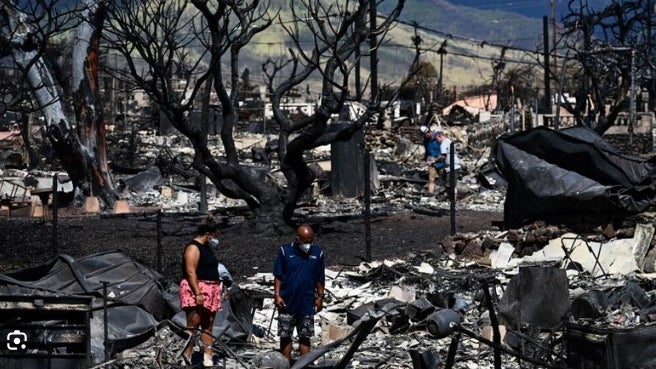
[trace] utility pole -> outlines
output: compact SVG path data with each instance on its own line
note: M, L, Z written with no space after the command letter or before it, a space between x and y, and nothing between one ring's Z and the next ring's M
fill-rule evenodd
M445 47L446 41L439 47L441 48L437 51L440 57L439 73L438 90L438 94L437 99L441 106L442 101L443 81L443 58L446 53L447 53Z
M627 142L629 150L633 144L633 139L634 125L636 117L636 88L635 84L636 80L635 78L636 70L636 50L632 48L630 52L631 57L630 74L630 104L628 128L628 142Z
M365 244L366 260L372 261L371 238L371 188L370 157L370 152L369 148L366 144L366 130L365 133L365 143L363 148L364 152L364 182L365 224ZM370 60L371 78L371 93L370 102L372 103L377 100L378 96L377 75L377 52L376 23L377 12L376 7L376 0L369 0L370 31L369 38L371 54Z
M207 146L207 140L209 121L210 96L212 88L212 77L206 79L202 99L202 103L201 120L200 124L201 128L201 134L203 145ZM199 173L200 187L200 193L199 212L204 213L208 211L206 175Z
M544 47L543 51L544 63L544 85L545 89L544 104L545 112L551 113L551 101L550 78L550 60L548 40L548 17L544 15L543 20L543 41ZM543 125L547 125L546 118Z
M376 31L377 24L376 20L377 15L376 4L376 0L370 0L369 4L370 26L370 33L369 38L371 54L370 55L371 83L371 99L372 101L376 99L378 94L378 87L377 76L378 72L377 65L377 39L375 29Z
M648 53L652 53L652 29L653 5L652 0L648 0L647 3L647 47ZM643 104L646 103L645 111L648 111L650 105L650 100L652 100L651 94L654 93L650 91L650 97L644 101L643 100ZM651 82L653 86L654 82Z
M554 68L554 76L558 75L557 64L557 35L556 12L556 2L555 0L551 0L552 22L552 38L553 42Z

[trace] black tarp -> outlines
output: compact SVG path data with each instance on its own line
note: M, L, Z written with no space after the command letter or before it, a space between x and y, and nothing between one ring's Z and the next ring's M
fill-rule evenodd
M166 311L165 299L162 293L162 287L163 277L158 273L131 259L120 251L110 251L87 256L77 259L61 254L49 262L33 268L29 268L14 272L0 274L0 295L46 295L50 294L65 295L91 295L99 298L103 297L103 282L107 282L107 292L110 303L139 306L147 311L159 320L163 319L171 315L171 311ZM102 300L94 301L94 307L102 306Z
M501 136L494 147L494 158L497 168L508 184L504 209L504 224L506 228L514 228L535 220L556 221L560 223L594 219L607 220L643 211L656 203L656 176L653 160L622 153L604 140L600 135L585 127L575 127L559 130L539 127L516 134Z
M108 301L108 336L111 345L109 348L111 355L136 345L153 335L159 322L168 321L179 311L182 317L180 327L186 326L184 315L180 310L176 285L165 286L165 281L159 273L132 259L120 251L107 251L75 259L70 256L62 254L39 266L0 274L0 295L37 297L38 296L85 296L92 297L91 348L96 363L104 361L103 283L106 282ZM245 340L249 337L252 327L252 300L234 284L227 295L228 299L224 303L224 311L217 313L214 330L217 335ZM0 317L0 326L11 324Z
M110 350L112 354L143 341L152 335L159 320L168 318L173 312L168 310L161 283L163 279L160 274L131 259L120 251L111 251L91 255L76 259L62 253L50 261L36 267L0 274L0 295L25 296L92 296L91 348L94 362L104 361L103 308L103 282L107 283L108 307L108 337L111 345ZM0 323L7 323L2 321L0 316Z

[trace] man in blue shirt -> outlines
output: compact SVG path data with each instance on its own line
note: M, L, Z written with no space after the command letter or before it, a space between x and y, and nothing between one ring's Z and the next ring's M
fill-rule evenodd
M312 228L307 225L300 225L297 230L297 236L295 241L281 246L276 257L274 268L274 303L279 312L278 323L278 334L280 338L280 351L291 363L292 343L292 336L295 328L299 339L299 351L302 356L309 352L311 345L311 338L314 334L314 314L322 310L323 306L325 275L324 253L320 246L313 244L314 236Z
M445 166L444 162L437 161L437 159L441 154L441 148L440 143L437 139L436 131L438 130L438 126L431 126L430 129L422 125L421 130L424 134L424 140L423 142L425 150L424 158L428 167L428 180L427 189L428 193L434 193L436 180L443 175Z

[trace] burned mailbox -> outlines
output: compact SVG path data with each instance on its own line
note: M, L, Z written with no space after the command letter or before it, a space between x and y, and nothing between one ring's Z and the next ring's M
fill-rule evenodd
M656 367L656 325L617 329L605 328L604 329L588 327L573 323L567 323L567 367L571 369L632 369Z
M56 296L12 296L0 296L0 367L5 369L22 368L49 368L68 369L87 368L91 365L90 325L92 297Z

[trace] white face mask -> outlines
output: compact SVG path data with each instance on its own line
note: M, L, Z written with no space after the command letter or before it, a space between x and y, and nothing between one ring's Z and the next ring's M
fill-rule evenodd
M213 249L214 249L218 248L219 244L219 240L215 238L211 238L208 242L209 247Z
M303 252L308 253L310 249L311 245L310 243L299 243L299 247Z

